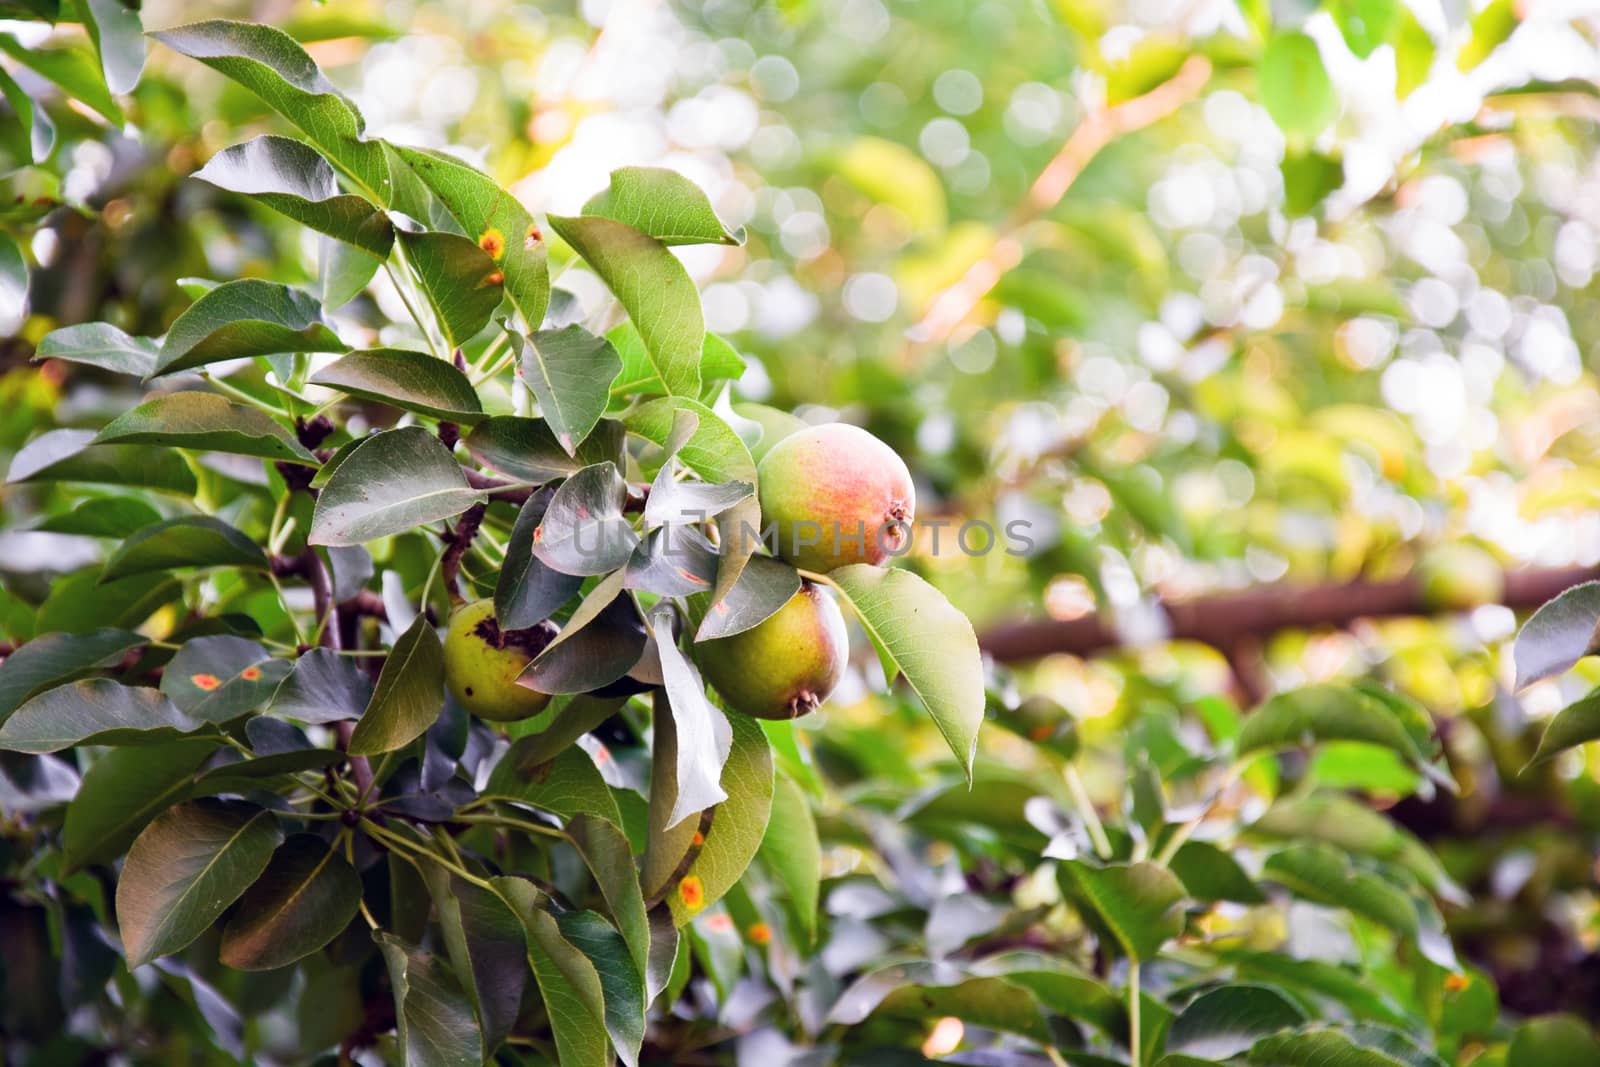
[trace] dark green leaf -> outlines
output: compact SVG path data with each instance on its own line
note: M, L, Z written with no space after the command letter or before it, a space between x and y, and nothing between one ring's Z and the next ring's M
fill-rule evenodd
M605 1029L620 1059L629 1067L637 1067L645 1032L645 992L643 976L621 935L599 915L589 911L563 913L557 920L559 930L569 943L585 955L594 967L603 992Z
M1266 899L1251 879L1228 852L1206 842L1188 841L1173 855L1169 866L1182 882L1189 896L1201 900L1222 900L1248 904L1261 903Z
M718 218L704 192L687 178L670 169L650 167L626 167L611 172L609 188L592 198L583 207L583 215L605 217L630 226L655 238L667 245L710 243L736 245L744 242L743 229L730 233Z
M1292 1001L1270 986L1241 984L1223 986L1204 993L1189 1003L1173 1022L1167 1038L1166 1051L1212 1060L1225 1060L1248 1050L1257 1038L1302 1025L1307 1020L1304 1012Z
M719 557L716 547L693 525L661 527L647 534L628 562L624 582L625 588L650 592L661 596L684 597L707 592L712 588L717 570Z
M334 749L305 747L259 755L253 758L243 758L216 766L202 773L195 781L191 796L210 796L231 793L248 793L258 790L292 784L292 776L305 771L321 771L344 758L344 754Z
M461 467L438 438L421 427L413 426L376 433L361 443L337 469L319 494L308 539L313 544L340 546L353 545L410 530L419 525L455 516L481 500L484 494L470 488Z
M162 674L161 691L181 710L195 721L222 724L259 707L269 699L290 671L291 665L286 661L272 657L266 649L250 640L230 635L214 635L197 638L186 643L167 665Z
M519 682L550 694L573 694L589 692L613 683L638 666L646 644L645 630L632 597L621 594L626 572L620 570L602 579L587 593L554 641L524 670Z
M546 511L551 493L547 490L532 495L519 512L507 543L506 554L498 575L495 593L495 616L506 629L526 629L546 619L580 590L582 577L563 574L544 565L533 555L533 535Z
M109 371L144 378L154 371L159 351L156 342L148 338L130 336L109 323L86 323L54 330L39 341L34 357L35 361L52 358L101 368Z
M155 689L126 687L105 679L86 679L47 690L18 707L0 728L0 749L33 753L51 752L85 743L115 744L146 743L170 740L175 734L191 732L200 726Z
M622 821L616 802L589 754L577 746L569 746L551 759L529 764L525 754L538 747L537 734L518 740L495 767L482 795L501 797L571 818L588 814L620 827Z
M439 915L442 934L452 966L477 1014L484 1043L484 1056L488 1057L510 1031L516 1020L529 973L521 923L501 896L453 876L440 867L430 864L423 873Z
M364 197L340 192L332 167L315 149L293 138L265 135L220 151L194 176L226 190L251 197L311 229L362 249L381 259L388 256L395 233L386 215Z
M509 476L539 483L569 476L584 467L606 462L622 463L624 432L622 423L603 419L578 447L575 457L566 455L545 420L510 416L496 416L479 423L464 442L480 462Z
M1367 1026L1350 1030L1310 1029L1291 1034L1280 1034L1261 1039L1250 1049L1249 1062L1274 1067L1445 1067L1444 1061L1421 1048L1400 1032Z
M107 561L99 581L105 582L137 574L183 568L235 567L263 571L271 570L264 550L242 532L218 519L207 516L187 516L165 521L139 531L118 547Z
M536 978L554 1034L560 1067L606 1067L610 1060L607 1051L605 990L593 963L564 937L554 916L540 907L539 892L529 883L518 878L498 877L492 881L523 924L528 960Z
M244 279L221 284L203 294L173 322L164 340L155 372L157 376L236 358L281 353L346 351L347 347L322 321L320 307L312 297L288 286L257 279Z
M19 647L0 663L0 724L4 722L21 704L52 686L77 679L94 670L116 665L132 650L142 648L148 641L143 636L126 630L106 629L83 634L45 633Z
M578 444L584 440L599 420L609 402L610 384L622 367L615 350L605 338L596 337L576 324L557 330L541 330L526 336L512 335L519 349L521 374L539 402L540 411L561 447L570 455L576 455Z
M550 224L602 278L629 314L642 339L653 368L669 394L693 398L699 395L701 381L700 362L705 333L698 292L684 267L661 242L629 226L603 218L550 216Z
M766 556L756 556L751 559L726 597L708 609L695 635L696 642L723 638L752 628L772 615L800 590L799 573L790 565Z
M483 1057L480 1034L471 1004L449 969L427 951L406 945L393 935L379 931L372 934L381 949L387 967L395 1002L396 1030L405 1067L481 1067Z
M1563 1067L1600 1062L1600 1044L1590 1027L1577 1017L1568 1015L1552 1015L1526 1021L1516 1029L1506 1053L1505 1067Z
M161 744L113 749L96 760L84 775L79 791L68 807L62 833L64 858L69 870L111 860L121 855L149 821L172 805L187 798L197 771L217 749L216 740L195 738Z
M264 871L239 900L239 906L222 931L219 955L222 963L239 970L267 970L288 965L320 949L345 929L357 912L362 893L361 880L349 863L322 839L307 833L290 836L273 854Z
M178 805L157 816L136 839L123 866L116 893L116 915L129 968L134 969L154 959L183 949L204 931L261 875L283 837L273 813L245 803L205 799Z
M104 584L98 584L98 568L92 568L60 578L52 585L50 595L39 609L36 619L36 631L42 633L56 632L87 633L108 626L125 629L141 625L158 609L182 594L182 583L171 576L159 574L136 576Z
M805 939L802 947L809 948L816 938L818 904L820 892L821 848L815 822L805 793L785 775L777 777L770 818L758 854L787 892L798 929Z
M419 614L411 626L396 642L382 668L372 700L361 717L350 740L349 752L359 755L381 754L404 746L422 734L438 717L443 707L444 668L442 647L436 633L424 614Z
M40 531L106 538L125 538L147 526L161 521L161 514L144 501L135 497L107 497L87 500L81 503L70 512L46 517L34 527Z
M326 386L356 397L462 424L472 424L483 418L480 401L467 376L447 362L424 353L394 349L378 349L349 353L311 377L311 383Z
M373 687L368 677L355 661L326 648L315 648L296 660L291 674L283 680L267 708L272 715L317 724L360 718L371 700Z
M548 567L567 575L602 575L626 565L640 539L623 513L627 486L616 466L608 462L586 467L565 480L555 493L533 537L533 556Z
M302 446L289 430L259 410L210 392L181 391L160 395L117 417L104 427L94 441L98 444L153 444L262 457L266 459L316 465L316 457Z
M643 975L648 968L651 933L638 873L628 840L615 823L581 812L570 819L567 830L570 841L585 861L609 907L613 919L626 943L637 973Z

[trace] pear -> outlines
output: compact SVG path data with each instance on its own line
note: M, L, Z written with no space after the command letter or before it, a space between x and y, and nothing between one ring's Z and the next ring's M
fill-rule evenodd
M776 528L775 554L806 570L823 573L850 564L881 565L908 545L915 504L915 488L905 463L891 448L863 429L837 422L796 431L775 444L762 460L757 471L763 526Z
M842 613L826 592L812 582L803 582L800 590L774 614L751 629L727 637L698 643L695 651L705 677L730 707L753 717L778 720L798 718L815 710L827 699L842 678L848 655L848 638Z
M496 622L492 597L466 603L451 614L443 648L446 683L457 701L472 714L491 721L515 721L533 716L548 706L550 696L517 684L516 680L528 663L548 644L554 634L546 623L526 630L502 631Z

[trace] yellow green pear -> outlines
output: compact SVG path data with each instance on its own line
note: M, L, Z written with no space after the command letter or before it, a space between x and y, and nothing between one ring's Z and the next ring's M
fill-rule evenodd
M792 719L811 713L827 699L842 678L848 655L848 637L842 613L826 592L812 582L803 582L800 590L774 614L756 626L731 636L699 643L695 650L704 676L732 709L763 719Z
M454 697L469 713L491 721L516 721L535 715L547 706L551 697L516 683L517 677L550 640L550 634L541 627L517 631L502 631L495 621L493 598L485 598L462 605L451 614L443 648L446 683Z

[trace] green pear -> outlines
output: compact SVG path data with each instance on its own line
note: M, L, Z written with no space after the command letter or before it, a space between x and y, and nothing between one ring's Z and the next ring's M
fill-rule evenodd
M779 720L797 718L815 710L827 699L842 678L848 655L848 638L842 613L828 594L812 582L803 582L800 590L773 615L752 628L725 638L700 642L695 651L705 677L731 708L754 717Z
M775 554L808 571L825 572L850 564L881 565L908 545L915 506L915 489L907 466L891 448L865 430L847 424L837 423L797 430L774 445L758 466L759 501L764 525L776 528Z
M519 631L502 631L495 621L493 598L484 598L461 606L451 614L443 648L446 683L457 701L472 714L491 721L515 721L533 716L548 706L550 696L517 684L516 679L531 660L548 644L552 633L544 626Z

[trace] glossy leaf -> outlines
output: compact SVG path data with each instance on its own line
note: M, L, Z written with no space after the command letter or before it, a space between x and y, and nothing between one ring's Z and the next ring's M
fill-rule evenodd
M0 662L0 724L23 703L53 686L77 679L94 670L116 665L131 651L142 648L148 641L143 636L126 630L105 629L81 634L45 633L22 645Z
M223 724L263 705L273 694L290 671L290 663L274 657L262 646L247 639L226 635L214 635L194 639L185 644L167 665L162 674L161 690L179 709L198 722Z
M622 423L603 419L589 436L579 445L575 456L567 456L545 420L512 416L496 416L479 423L465 440L465 444L478 461L511 477L539 483L566 477L587 466L607 462L622 462L624 434Z
M645 989L643 975L620 934L600 916L590 911L567 912L557 918L557 924L562 936L589 959L599 980L603 996L605 1029L620 1060L629 1067L638 1067L640 1050L645 1036Z
M533 552L533 536L548 507L551 493L547 490L533 494L520 510L507 541L506 554L497 578L495 593L495 616L506 629L524 629L542 622L577 593L583 582L582 577L564 574L547 566L536 558Z
M187 516L169 520L141 530L123 542L108 559L100 579L104 582L137 574L185 568L233 567L263 571L270 570L270 563L261 548L239 530L218 519L207 516Z
M696 642L727 637L752 628L771 616L800 590L799 573L789 564L764 556L753 556L727 595L708 609L695 634Z
M530 763L525 755L538 744L537 735L518 740L495 767L484 790L484 795L498 796L570 818L587 814L620 827L622 820L614 798L590 756L581 747L569 746L550 759Z
M612 918L626 944L637 974L642 976L648 969L651 933L638 873L628 840L615 823L581 812L570 819L566 830L573 846L583 858L607 903Z
M154 959L183 949L210 926L264 871L283 837L273 814L250 804L206 799L178 805L161 814L145 828L131 847L116 888L116 915L130 970Z
M537 981L553 1031L560 1064L565 1067L605 1067L609 1059L605 1026L606 1008L604 989L592 961L563 936L556 919L537 904L537 892L528 882L502 876L493 880L523 924L528 960Z
M484 494L470 488L460 465L436 437L423 428L413 426L377 433L366 439L336 470L318 496L308 540L312 543L336 546L354 545L408 530L420 525L455 516L481 500Z
M314 834L296 834L280 844L258 879L245 891L234 914L223 929L219 955L225 965L246 971L267 970L285 966L313 953L331 941L355 918L362 893L360 878L343 856Z
M347 347L321 319L321 308L311 296L287 286L254 278L220 284L202 295L172 323L164 339L154 375L159 376L235 358L279 353L344 351Z
M979 724L983 721L985 704L981 658L971 623L931 586L908 571L878 568L863 564L838 568L829 576L851 606L876 645L904 677L933 718L970 780Z
M349 744L349 752L360 755L379 754L403 747L427 730L438 717L443 707L444 670L443 649L435 630L424 615L419 614L408 630L400 636L384 663L371 701L357 724Z
M1101 936L1103 945L1139 962L1153 958L1166 942L1178 936L1184 928L1183 903L1185 895L1182 883L1168 870L1148 861L1099 867L1080 861L1068 861L1058 866L1058 877L1064 893L1074 903L1083 919Z
M471 1004L448 967L426 950L409 946L391 934L379 931L372 934L382 953L388 972L395 1002L396 1031L404 1063L410 1067L480 1067L483 1061L480 1035Z
M423 873L440 918L440 926L453 969L477 1014L486 1058L497 1047L516 1022L528 974L522 924L501 896L451 875L442 868L430 865Z
M694 815L729 798L720 781L731 746L731 729L724 713L711 704L696 666L678 649L670 610L659 608L650 616L649 626L659 654L671 724L669 737L664 723L657 723L658 738L652 775L652 803L657 795L657 778L671 775L670 801L662 828L668 830Z
M187 798L198 770L217 749L217 741L196 738L178 740L163 744L113 749L100 757L86 770L76 796L68 806L61 836L65 862L71 870L119 857L144 827L159 813Z
M1259 1037L1300 1026L1306 1021L1305 1013L1291 1000L1268 985L1224 985L1202 994L1187 1005L1174 1021L1167 1037L1166 1050L1203 1059L1224 1060L1247 1051Z
M202 725L183 713L155 688L127 687L106 679L88 679L48 689L19 706L0 727L0 749L32 753L47 753L86 743L115 744L148 743L171 740L176 734L190 732Z
M359 398L462 424L472 424L483 418L481 403L468 378L448 362L424 353L395 349L374 349L347 354L314 375L310 383L326 386Z
M1564 672L1585 656L1600 651L1600 642L1596 636L1600 631L1600 582L1588 582L1571 588L1541 606L1517 634L1513 653L1516 666L1515 688L1519 690L1536 682Z
M351 659L325 648L315 648L295 660L292 671L280 684L267 709L273 715L313 724L320 724L361 717L372 697L373 685L367 674Z
M55 329L40 340L34 356L34 360L55 359L96 367L116 373L144 378L154 371L159 351L158 344L149 338L132 337L109 323L87 323Z
M513 342L519 351L521 375L539 401L540 412L561 446L569 455L575 455L578 444L591 432L605 410L610 396L610 384L622 367L619 356L607 340L593 335L576 324L557 330L540 330L524 337L515 334Z
M626 496L626 483L614 464L604 463L584 468L564 481L554 494L533 536L532 555L547 567L568 575L602 575L626 565L640 540L623 513Z
M194 496L197 486L194 474L179 455L152 456L148 449L125 445L94 445L96 434L91 430L55 429L34 438L13 457L6 479L10 483L45 482L75 482L151 488L181 496Z
M410 266L443 334L448 348L459 348L486 326L503 296L504 275L493 258L471 239L457 234L435 231L416 233L401 232L397 235L405 260Z
M105 426L95 439L96 444L151 444L262 457L270 460L315 465L318 459L303 447L289 430L259 410L210 392L181 391L160 395L117 417Z

